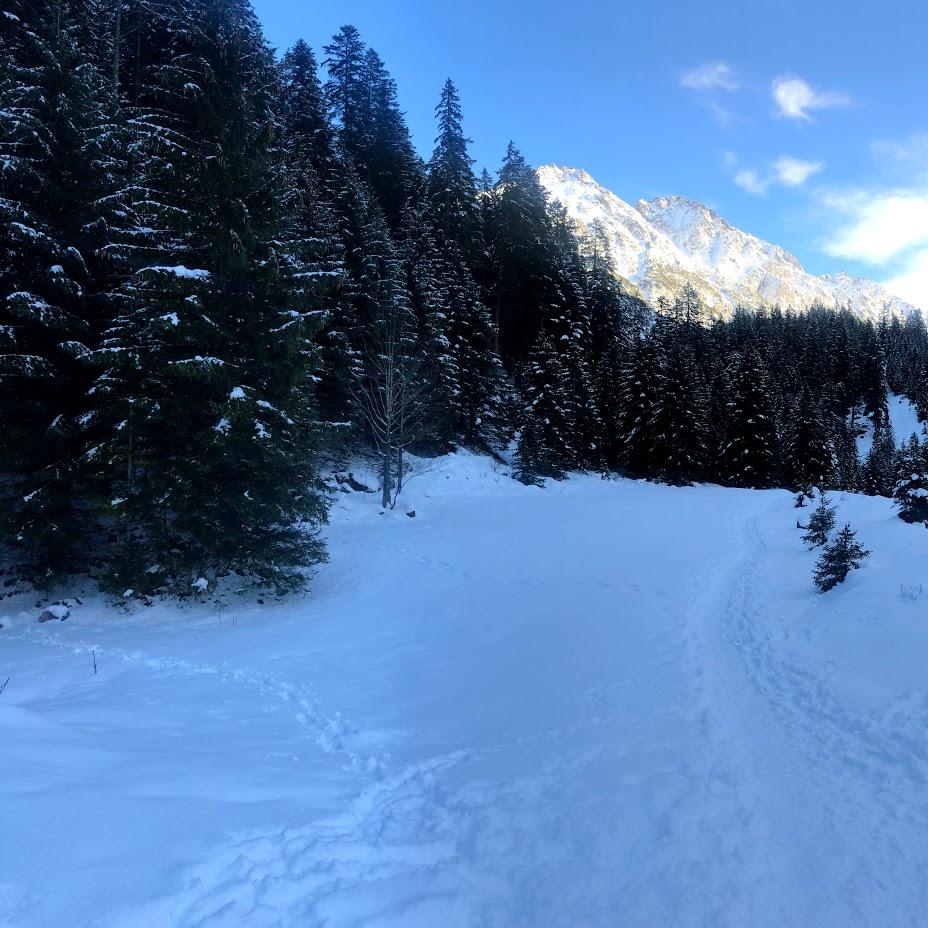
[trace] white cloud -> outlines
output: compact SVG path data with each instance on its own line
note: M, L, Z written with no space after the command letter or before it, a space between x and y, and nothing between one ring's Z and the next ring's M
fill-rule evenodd
M704 64L682 74L680 80L681 85L689 89L699 91L706 91L719 90L731 92L739 89L740 85L734 71L726 62L716 61Z
M917 306L928 310L928 181L921 170L916 175L917 184L907 187L880 189L859 189L823 197L821 204L839 217L835 229L823 249L830 255L883 268L883 285L891 292Z
M928 309L928 250L923 249L913 254L909 260L896 276L884 281L883 286L892 293L922 309Z
M733 179L736 185L740 187L747 192L755 195L764 196L771 182L770 176L762 178L755 169L744 169L739 171L735 174Z
M821 172L824 167L823 162L807 161L785 155L770 163L764 169L748 168L739 169L737 158L733 152L726 152L723 161L725 170L731 173L735 184L752 195L764 196L770 187L775 185L792 188L801 187L809 177Z
M809 177L819 173L823 170L823 164L819 162L807 161L787 156L783 156L772 163L771 167L778 182L786 187L801 187Z
M825 249L828 254L875 264L886 264L909 250L928 243L928 191L922 190L894 191L859 191L849 194L827 197L825 204L846 215L847 219L826 244Z
M811 121L810 111L848 104L850 99L844 94L832 92L824 92L816 90L805 81L798 77L784 75L775 78L772 84L772 93L779 115L787 118Z

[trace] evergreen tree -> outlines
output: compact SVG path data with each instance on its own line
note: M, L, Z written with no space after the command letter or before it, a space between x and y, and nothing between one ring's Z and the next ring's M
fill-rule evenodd
M458 359L453 351L450 336L452 308L452 283L450 269L439 253L432 230L423 215L424 210L421 205L417 208L408 205L404 220L402 239L409 296L418 324L418 337L425 360L432 372L433 391L428 400L433 435L437 449L445 450L457 439L461 395L461 380Z
M547 314L539 311L541 307L551 307L557 298L551 283L556 279L555 261L548 223L546 195L534 170L511 142L498 175L498 181L491 194L485 194L483 200L485 211L484 225L490 260L484 282L488 304L494 312L494 320L499 332L500 355L511 368L524 361L533 346Z
M189 591L191 582L235 571L249 581L284 592L306 582L303 569L325 557L316 529L325 518L325 504L315 467L316 424L311 385L314 333L320 313L306 284L305 242L294 222L283 214L288 184L274 142L275 63L246 0L202 0L185 5L172 36L172 68L160 73L163 107L155 139L183 139L184 149L167 169L164 158L152 157L148 204L152 227L164 230L146 245L150 262L138 270L128 290L125 309L108 333L101 354L116 360L100 374L95 393L106 403L110 427L106 440L89 452L119 490L112 503L116 543L107 582L112 589Z
M93 527L93 503L87 482L81 479L81 434L93 414L85 395L93 376L87 360L113 310L107 292L111 282L105 254L109 241L107 196L112 192L102 133L106 118L102 100L103 81L82 44L88 24L78 3L14 0L0 18L0 253L0 472L8 478L9 498L0 498L0 540L18 549L21 572L42 586L65 574L84 569Z
M789 420L786 446L788 470L791 487L797 489L828 486L836 468L836 454L825 418L820 408L814 404L808 390L804 390Z
M850 571L859 568L870 553L856 541L856 534L847 523L837 534L832 542L825 546L815 566L814 573L814 581L820 592L826 592L845 580Z
M825 545L835 525L836 511L835 507L829 503L825 494L821 494L816 508L812 513L802 539L809 548L813 548Z
M413 148L405 118L399 107L396 85L376 51L368 48L364 62L364 75L369 123L367 129L368 147L364 154L365 179L381 207L392 231L399 230L404 210L416 186L421 181L422 165Z
M321 420L326 424L330 442L345 433L357 416L353 400L353 374L357 360L350 341L351 315L343 285L346 272L336 199L341 194L361 196L354 191L345 194L352 181L340 170L334 151L333 135L327 119L324 97L316 72L315 57L307 44L300 39L286 54L280 66L282 146L289 187L286 208L303 243L302 256L304 267L299 273L302 286L324 313L317 338L320 350L318 387L316 392Z
M833 437L832 442L835 448L835 460L836 464L832 479L832 484L843 489L856 492L861 488L863 477L863 470L859 455L856 437L849 426L847 421L844 417L833 416Z
M470 141L464 134L460 101L455 85L449 78L444 84L436 111L438 132L433 153L428 165L428 182L427 193L429 221L440 241L453 247L472 268L480 245L480 216L477 197L477 186L468 149Z
M704 405L697 382L692 359L681 344L677 344L672 330L665 338L664 357L660 372L652 425L654 439L651 454L651 466L654 472L667 482L675 484L688 484L703 477L706 461L706 445Z
M364 166L359 163L371 143L370 134L370 110L365 77L365 62L366 48L355 26L345 25L339 30L328 45L324 46L325 57L324 62L328 75L324 90L330 116L336 129L338 142L343 156L355 160L355 168L359 170Z
M623 377L623 406L620 430L624 441L622 458L624 467L631 477L651 476L651 451L655 445L656 435L654 424L654 415L658 401L659 365L652 340L638 339L633 347L627 368Z
M376 51L365 46L356 27L344 25L324 49L328 77L324 90L342 154L368 188L382 210L391 230L399 230L403 211L420 168L403 115L398 106L396 86Z
M565 390L566 373L554 343L548 333L542 333L527 362L521 384L525 404L522 418L520 443L518 455L520 462L530 458L533 472L538 475L560 478L576 458L569 426L572 414Z
M529 413L525 418L518 438L512 473L514 479L528 486L543 486L542 471L550 471L550 467L546 465L546 458L540 439L537 419Z
M908 441L899 451L896 469L896 479L892 494L900 518L907 523L922 522L928 524L928 467L925 450L917 435L913 434Z
M622 367L617 347L612 347L604 352L596 359L593 374L593 386L596 406L599 411L602 426L599 440L605 465L608 469L615 470L620 466L623 444L620 427L621 423L622 393Z
M892 496L896 477L896 447L892 425L888 417L882 425L882 420L878 418L875 425L871 446L868 452L863 471L863 491L870 495Z
M330 190L338 170L334 146L334 134L327 117L326 99L317 75L317 64L312 49L301 38L285 54L280 65L281 95L281 112L288 162L297 173L300 182L307 183L311 177L317 197Z
M441 261L444 286L444 334L452 361L453 380L452 425L455 438L465 444L478 445L501 441L508 431L505 399L508 389L496 347L498 336L489 311L483 302L473 272L481 245L481 220L471 159L468 152L469 139L464 136L460 103L454 84L449 80L445 83L436 112L438 131L434 152L428 166L424 219L434 234L435 246Z
M728 429L720 457L723 473L729 482L735 486L766 487L773 483L776 458L776 436L771 412L767 381L759 356L754 350L745 354L737 368L733 383L733 395L728 406Z

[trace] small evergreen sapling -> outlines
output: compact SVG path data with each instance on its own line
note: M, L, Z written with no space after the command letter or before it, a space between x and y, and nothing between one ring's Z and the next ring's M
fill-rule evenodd
M827 497L822 493L817 507L810 516L809 521L802 539L810 549L827 544L829 536L835 525L835 507L829 504Z
M813 579L820 592L826 592L845 580L850 570L859 568L863 560L869 556L870 552L863 548L856 540L856 534L847 523L831 542L825 546L815 566Z

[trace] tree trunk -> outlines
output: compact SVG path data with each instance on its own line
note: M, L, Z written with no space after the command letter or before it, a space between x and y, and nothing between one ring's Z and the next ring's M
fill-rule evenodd
M391 501L391 460L392 450L389 445L384 447L382 457L382 507L385 509L390 507Z

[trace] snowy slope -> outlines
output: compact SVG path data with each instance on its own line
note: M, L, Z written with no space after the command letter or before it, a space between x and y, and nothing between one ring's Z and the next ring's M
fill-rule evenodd
M818 596L809 582L814 556L801 547L790 494L701 487L683 489L582 477L541 490L519 486L479 458L460 453L413 482L417 518L382 513L364 494L340 496L330 531L331 562L319 572L312 597L264 605L153 607L128 616L86 599L67 621L35 624L35 602L0 602L0 719L0 924L14 928L322 928L560 928L564 926L897 926L918 924L928 908L928 690L925 679L928 532L895 519L886 500L839 497L839 519L851 519L874 557L833 593Z
M904 396L890 393L887 398L888 412L893 429L893 433L897 446L903 445L913 433L921 437L922 425L918 420L917 410L911 402ZM857 439L858 454L861 460L865 459L872 445L873 435L872 423L868 417L858 421L863 423L863 428Z
M552 198L561 202L582 228L600 227L606 235L617 272L637 288L653 304L661 297L673 298L689 282L715 314L728 315L736 305L751 308L776 305L803 310L817 303L831 308L847 305L868 318L879 319L883 312L906 315L916 309L873 282L841 273L817 277L806 272L795 257L780 247L737 229L707 206L679 196L640 200L634 209L580 169L547 165L538 169L539 178Z

